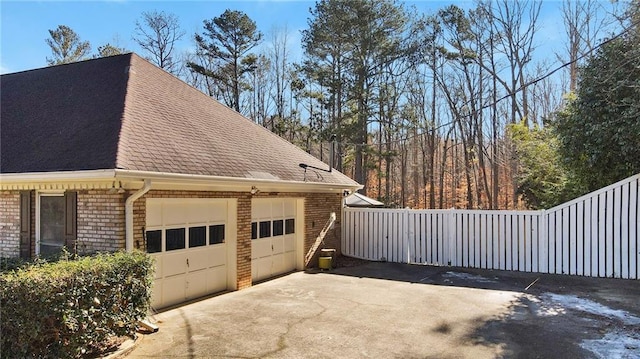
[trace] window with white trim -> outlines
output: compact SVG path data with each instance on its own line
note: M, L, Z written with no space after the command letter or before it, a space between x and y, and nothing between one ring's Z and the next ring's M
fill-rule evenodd
M37 252L40 256L50 256L60 253L65 245L65 208L66 204L65 197L63 192L55 193L38 193L36 226L37 232L36 234Z

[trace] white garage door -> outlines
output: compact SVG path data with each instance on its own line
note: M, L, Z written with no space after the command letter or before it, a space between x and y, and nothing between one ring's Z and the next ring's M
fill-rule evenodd
M232 277L235 254L235 237L236 233L235 222L236 204L235 200L217 199L147 199L146 212L146 249L156 259L156 270L151 304L155 308L162 308L230 288L235 282Z
M252 280L257 281L295 270L297 265L298 242L297 225L297 199L252 199Z

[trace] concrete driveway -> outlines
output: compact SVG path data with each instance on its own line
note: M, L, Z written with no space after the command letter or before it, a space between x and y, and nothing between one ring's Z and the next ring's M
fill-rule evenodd
M153 318L160 328L159 332L140 337L127 358L420 358L590 358L605 357L640 358L640 282L634 281L581 278L510 272L466 270L443 267L414 266L388 263L366 263L325 273L299 272L256 285L248 289L221 295L158 314Z

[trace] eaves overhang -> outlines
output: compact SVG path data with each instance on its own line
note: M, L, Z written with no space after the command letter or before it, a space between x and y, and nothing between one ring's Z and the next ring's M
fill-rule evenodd
M235 192L250 192L253 187L262 192L308 192L335 193L354 192L363 187L355 183L327 183L299 181L213 176L207 175L182 174L116 169L98 170L41 172L0 174L0 190L56 190L109 189L114 187L135 190L143 187L144 180L153 180L153 189L160 190L228 191Z

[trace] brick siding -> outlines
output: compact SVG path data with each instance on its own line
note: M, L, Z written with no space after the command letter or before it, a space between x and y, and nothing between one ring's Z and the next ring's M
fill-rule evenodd
M341 194L309 193L260 193L254 197L248 193L230 192L178 191L152 190L134 202L134 247L144 250L144 231L146 223L146 198L230 198L237 199L237 288L241 289L251 286L251 198L304 198L305 231L304 254L310 249L332 212L336 213L337 219L333 229L328 232L322 248L335 248L340 254L341 202ZM104 190L80 190L78 194L77 221L77 249L80 254L118 250L125 248L125 200L132 192L111 194ZM3 191L0 199L2 236L0 243L2 256L19 256L20 226L20 195L18 191ZM32 231L35 232L35 195L32 190ZM310 265L315 266L315 259Z
M307 194L305 197L305 254L309 251L324 226L329 219L331 212L335 212L337 217L333 228L329 230L320 249L325 248L329 248L336 249L337 254L341 254L341 216L342 196L339 194ZM311 268L317 264L318 251L314 256L310 264Z
M85 190L78 191L77 204L77 250L79 254L88 254L98 252L111 252L125 248L125 199L128 194L111 194L106 190Z
M134 240L136 248L144 250L144 240L143 236L146 217L145 203L147 198L238 198L237 213L237 288L241 289L251 286L252 281L251 274L251 198L305 198L305 230L304 255L312 246L323 227L329 218L331 212L335 212L338 217L334 226L328 233L321 248L335 248L340 254L341 214L342 198L340 194L310 193L260 193L254 197L248 193L228 192L176 191L152 190L134 203ZM317 262L313 260L309 266L314 266Z
M0 257L8 258L15 257L19 257L20 253L20 191L1 191L0 196Z

